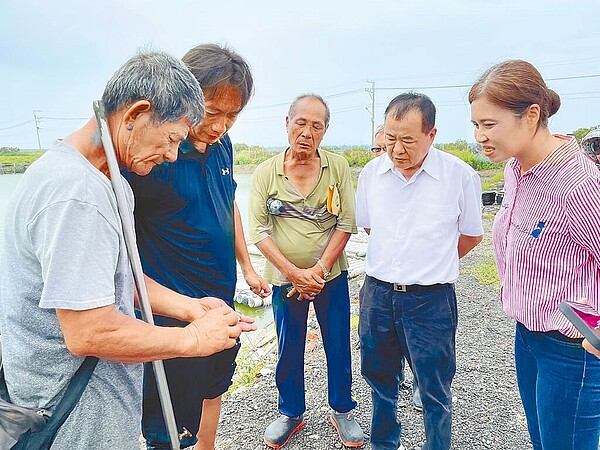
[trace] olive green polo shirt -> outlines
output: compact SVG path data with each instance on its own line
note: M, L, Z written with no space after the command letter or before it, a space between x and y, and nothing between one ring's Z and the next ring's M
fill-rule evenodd
M314 266L323 253L335 229L352 234L357 232L355 221L355 201L348 162L340 155L318 149L321 161L320 175L314 188L307 197L303 197L284 174L284 163L285 151L260 164L255 171L252 181L249 203L249 216L250 242L255 244L268 237L272 238L284 256L292 263L300 268L308 268ZM287 282L286 278L267 260L264 277L267 282L277 285ZM328 191L330 186L339 192L340 208L338 215L332 214L327 208ZM343 252L332 268L328 281L339 275L341 271L348 269L347 255Z

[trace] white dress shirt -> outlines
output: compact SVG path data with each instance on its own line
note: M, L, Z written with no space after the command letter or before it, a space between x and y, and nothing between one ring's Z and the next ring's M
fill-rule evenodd
M384 155L369 162L360 173L357 191L356 226L371 228L365 267L367 275L388 282L426 285L455 282L459 274L458 241L459 235L478 236L483 234L480 178L472 168L457 157L431 147L422 165L408 181L394 166L389 157Z

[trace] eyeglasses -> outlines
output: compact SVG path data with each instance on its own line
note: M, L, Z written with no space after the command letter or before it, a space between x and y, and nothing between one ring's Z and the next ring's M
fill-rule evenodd
M594 139L586 142L582 145L584 152L590 156L590 157L596 161L597 161L600 156L600 139Z
M379 147L375 146L370 149L371 152L374 153L385 152L386 150L386 148L384 147Z

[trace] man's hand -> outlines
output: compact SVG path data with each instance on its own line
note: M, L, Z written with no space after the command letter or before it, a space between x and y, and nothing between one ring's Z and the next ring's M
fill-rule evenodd
M257 295L261 298L265 298L271 294L271 289L268 283L260 276L253 270L248 273L244 274L244 278L250 289L253 293Z
M188 356L208 356L229 348L232 348L235 344L242 331L240 324L240 317L235 311L228 307L219 307L207 311L205 315L195 320L184 328L188 331L190 337L189 341Z
M229 307L224 301L215 297L205 297L198 299L194 298L190 298L189 309L189 313L186 321L191 322L202 317L209 311L216 308L223 307Z
M321 277L322 273L320 267L316 265L307 269L301 269L290 275L290 281L294 286L288 295L289 298L299 291L298 301L305 300L314 300L315 296L319 294L325 285L325 280Z
M191 322L204 317L210 310L221 308L225 308L230 310L237 315L240 328L242 332L253 331L257 329L254 319L240 314L236 312L226 304L223 300L213 297L205 297L198 299L193 299L193 309L192 314L189 320Z
M238 324L240 327L242 332L256 331L257 327L254 318L238 314L239 320L239 324Z

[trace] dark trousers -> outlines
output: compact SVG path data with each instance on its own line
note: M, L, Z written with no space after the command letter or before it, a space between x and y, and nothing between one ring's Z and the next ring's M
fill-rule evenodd
M321 331L327 364L329 405L335 410L343 413L351 411L357 406L351 395L352 374L351 369L350 340L350 311L347 272L343 271L338 277L326 283L322 291L316 296L313 302L316 315ZM279 397L279 412L291 418L303 414L306 408L305 401L304 359L309 301L290 300L283 297L281 288L273 285L273 312L276 326L278 342L278 360L275 374Z
M448 450L451 442L452 404L451 383L456 370L455 339L457 323L457 303L453 284L441 285L433 289L418 288L409 292L395 292L392 284L380 281L367 275L361 293L359 332L361 347L361 369L363 377L372 389L373 411L371 429L371 449L376 450L397 450L400 445L401 425L396 415L402 356L407 358L418 384L422 399L426 440L423 450Z

